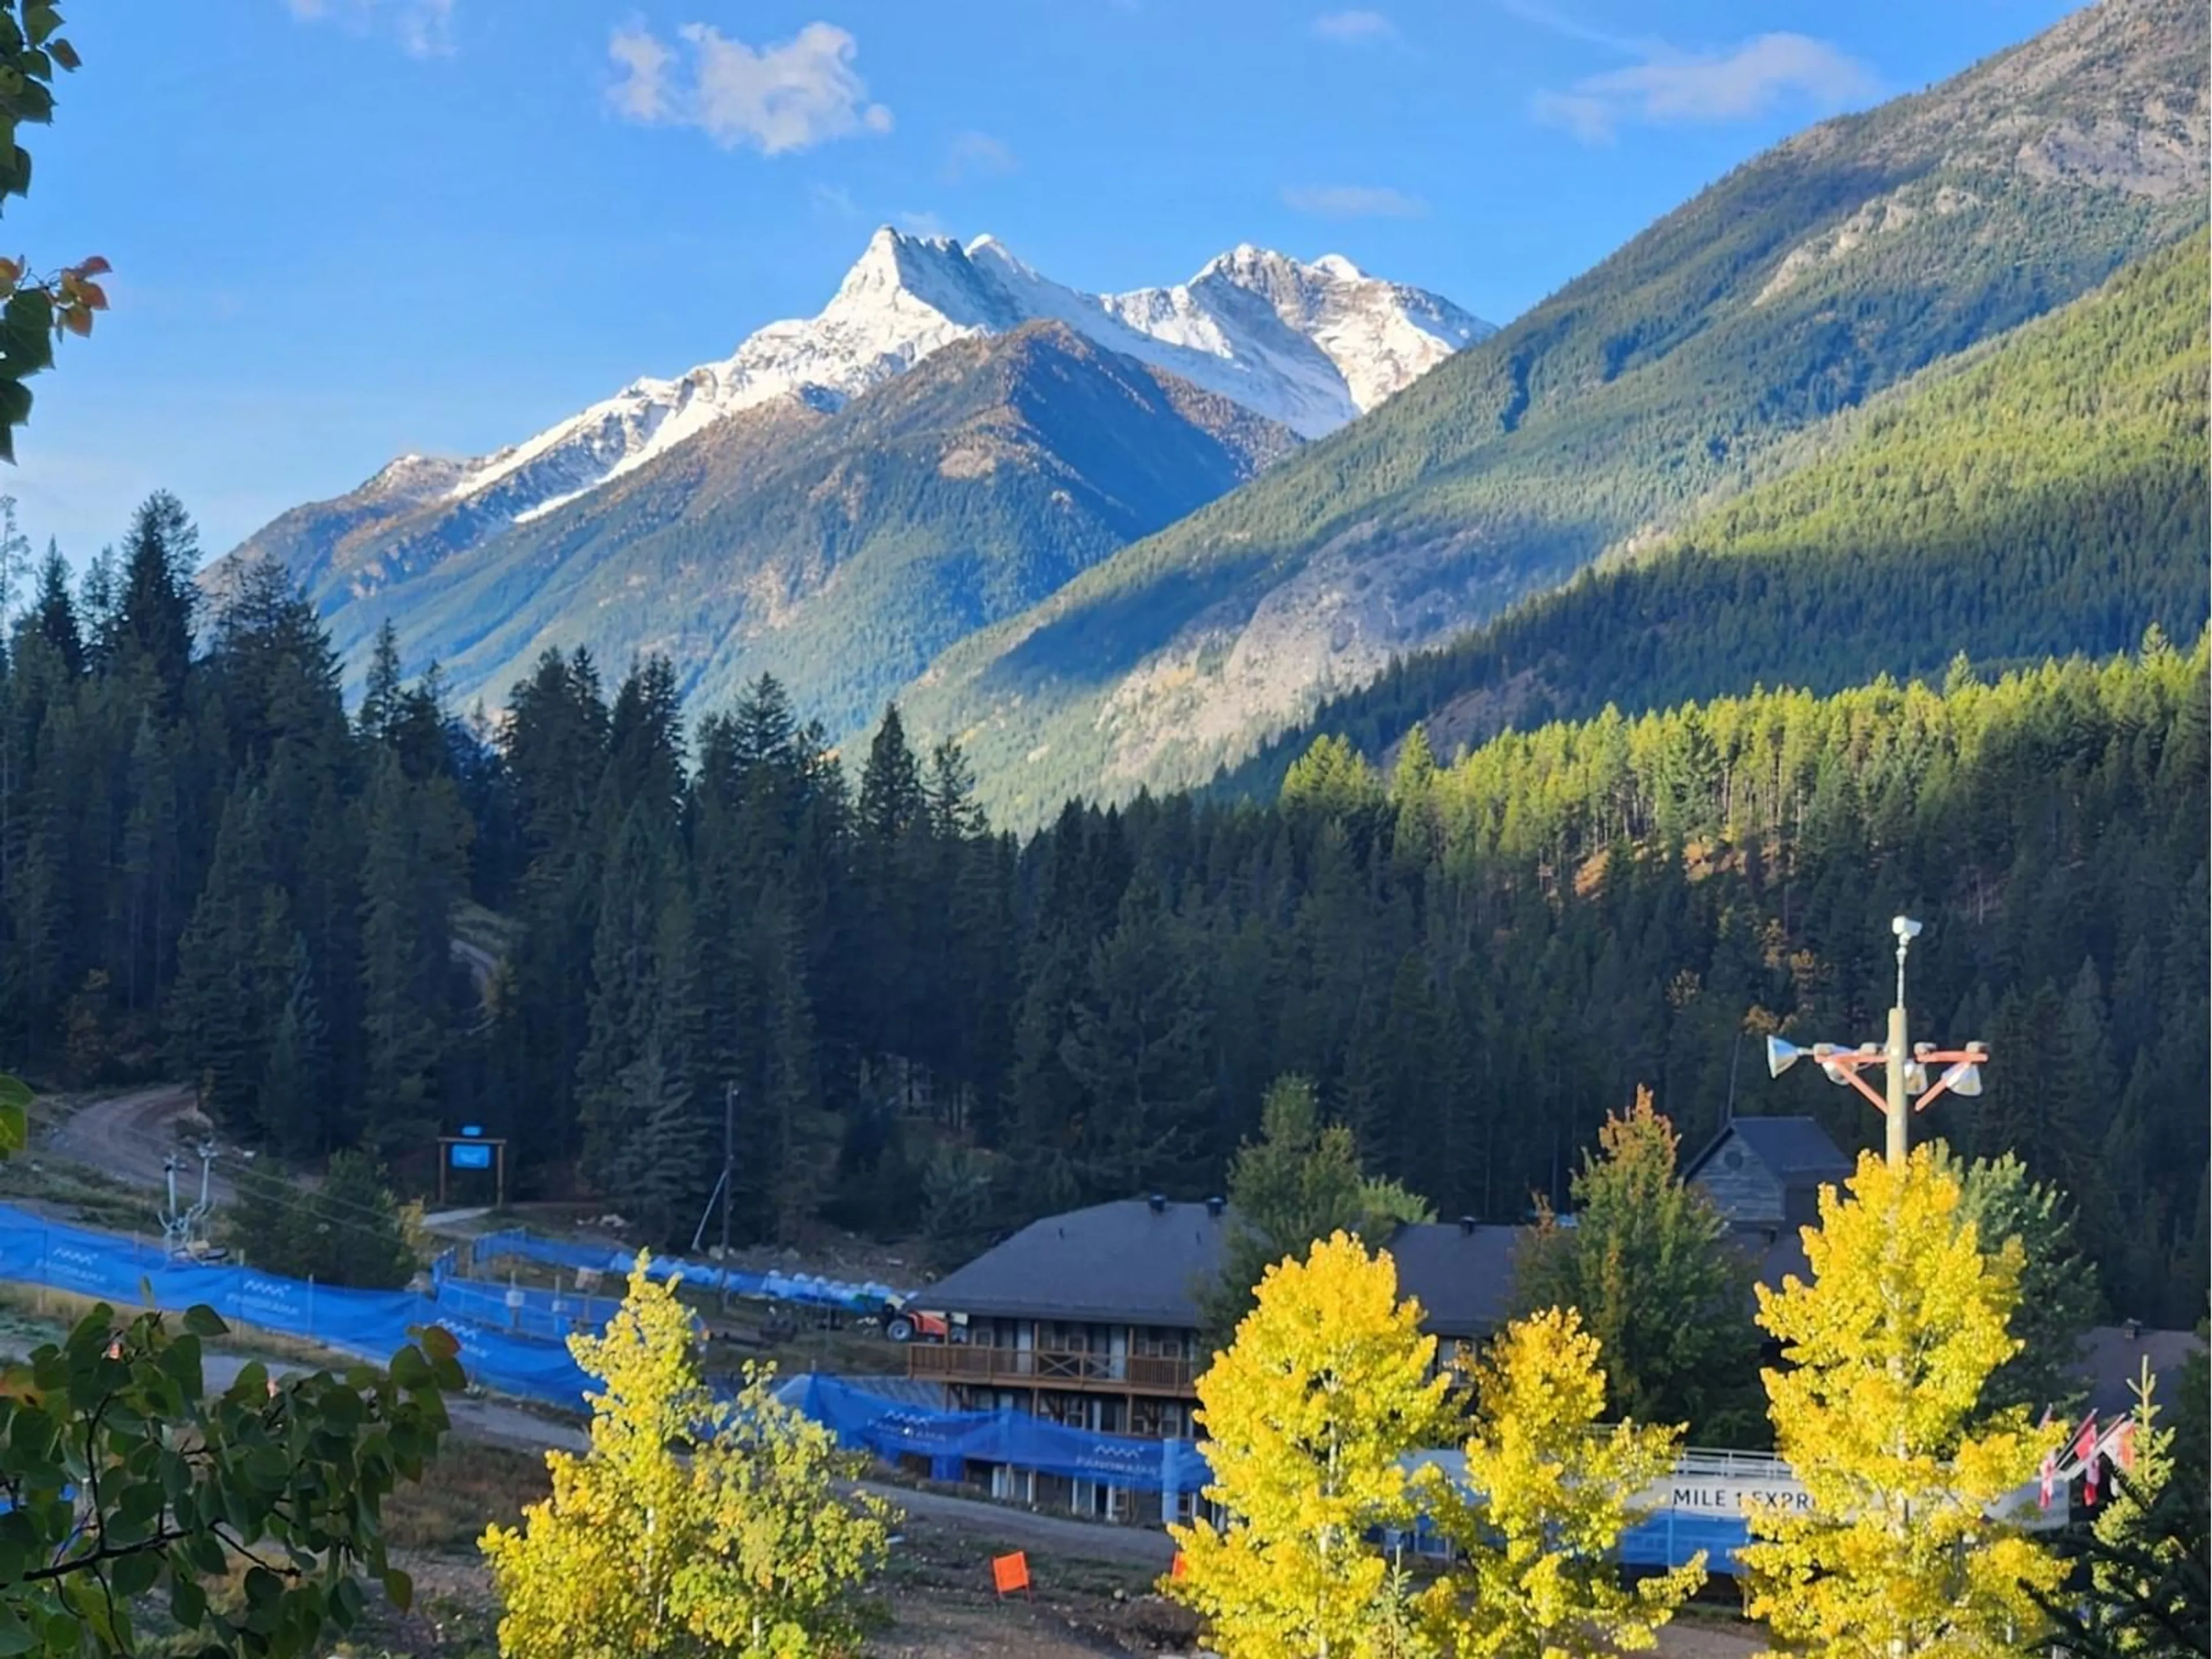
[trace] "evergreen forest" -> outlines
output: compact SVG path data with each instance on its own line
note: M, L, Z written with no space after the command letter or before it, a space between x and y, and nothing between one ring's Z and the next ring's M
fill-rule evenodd
M728 708L686 712L666 664L648 658L611 683L584 653L545 655L496 726L448 708L435 672L406 681L387 634L349 715L330 641L305 599L264 566L199 615L190 519L160 495L77 585L52 556L15 610L0 698L0 1039L43 1081L75 1086L185 1077L225 1133L301 1160L361 1147L407 1185L428 1179L431 1135L473 1121L512 1139L521 1193L601 1200L658 1240L687 1242L720 1171L725 1113L735 1122L737 1224L749 1239L792 1238L819 1218L883 1234L978 1239L1057 1206L1146 1192L1212 1194L1276 1076L1307 1075L1371 1162L1447 1214L1516 1221L1554 1203L1602 1120L1647 1084L1693 1148L1731 1111L1814 1113L1848 1146L1876 1139L1872 1115L1808 1067L1769 1084L1757 1039L1870 1040L1891 993L1888 917L1906 910L1929 923L1911 968L1917 1036L1990 1043L1985 1093L1940 1103L1924 1126L1969 1156L2010 1150L2073 1195L2110 1312L2178 1325L2202 1316L2207 1238L2207 649L2149 635L2132 654L1984 676L1960 659L1936 684L1756 694L1504 734L1446 767L1413 734L1385 775L1340 737L1318 738L1268 804L1173 795L1103 809L1073 802L1027 840L990 828L957 747L916 752L892 708L860 754L844 754L767 678Z

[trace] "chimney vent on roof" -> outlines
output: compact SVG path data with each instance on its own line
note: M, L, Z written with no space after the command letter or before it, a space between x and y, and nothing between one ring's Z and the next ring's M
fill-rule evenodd
M1154 1214L1164 1213L1167 1200L1164 1194L1153 1193L1148 1199L1149 1207Z
M2141 1328L2141 1322L2131 1317L2124 1321L2124 1329L2127 1340L2133 1341L2139 1338Z
M1224 1212L1224 1200L1219 1196L1212 1196L1206 1200L1207 1212L1211 1218L1219 1218Z
M1470 1215L1462 1215L1459 1219L1459 1227L1463 1236L1471 1236L1476 1231L1477 1223L1475 1218Z

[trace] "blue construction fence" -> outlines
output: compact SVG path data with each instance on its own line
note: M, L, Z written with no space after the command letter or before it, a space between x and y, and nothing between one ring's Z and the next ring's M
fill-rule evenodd
M0 1278L100 1299L120 1308L210 1306L231 1323L276 1332L383 1362L408 1341L410 1328L435 1324L453 1334L470 1382L494 1391L567 1409L580 1409L590 1382L562 1341L512 1332L507 1290L455 1278L455 1261L443 1260L431 1295L325 1286L233 1265L178 1261L158 1245L70 1224L0 1205ZM1209 1475L1200 1443L1085 1431L1015 1411L951 1412L925 1409L832 1376L810 1373L788 1378L778 1396L836 1433L842 1444L890 1460L926 1458L933 1478L958 1481L970 1462L997 1464L1162 1495L1164 1513L1174 1513L1178 1495L1201 1489ZM1673 1566L1703 1548L1713 1572L1732 1571L1731 1553L1748 1540L1741 1520L1662 1511L1625 1537L1620 1557L1629 1566ZM1424 1528L1410 1540L1416 1549L1435 1545Z
M0 1277L104 1300L121 1308L149 1305L173 1310L204 1303L229 1322L310 1340L383 1362L409 1340L409 1328L439 1324L459 1343L459 1360L471 1382L489 1389L569 1407L580 1407L588 1382L563 1345L513 1335L470 1316L474 1310L410 1291L372 1291L324 1286L243 1267L176 1261L157 1244L79 1227L0 1206Z
M878 1314L888 1304L902 1299L908 1293L877 1281L848 1282L815 1275L751 1272L689 1258L654 1256L652 1268L663 1277L680 1273L689 1286L741 1297L836 1309L857 1314ZM601 1273L617 1280L626 1278L635 1262L636 1250L550 1238L519 1228L485 1233L469 1242L468 1255L476 1267L508 1256L550 1266Z
M840 1378L811 1373L791 1378L777 1390L780 1399L832 1430L842 1443L890 1461L927 1459L932 1480L958 1482L972 1461L1161 1494L1163 1514L1174 1515L1179 1494L1200 1491L1211 1475L1200 1442L1156 1440L1095 1432L1056 1425L1013 1409L963 1413L933 1411L891 1400ZM1732 1576L1737 1568L1734 1553L1749 1542L1748 1527L1741 1517L1686 1514L1665 1509L1624 1534L1617 1554L1622 1565L1662 1569L1681 1565L1703 1550L1711 1573ZM1406 1534L1403 1542L1416 1553L1439 1554L1447 1545L1425 1522Z

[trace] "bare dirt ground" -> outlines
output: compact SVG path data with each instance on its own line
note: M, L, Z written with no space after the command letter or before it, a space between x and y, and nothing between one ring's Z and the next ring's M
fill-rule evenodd
M194 1107L193 1091L183 1085L164 1085L87 1102L68 1114L50 1134L45 1147L55 1155L78 1162L132 1184L155 1189L164 1186L166 1158L185 1148L176 1132L177 1121ZM232 1191L218 1166L211 1186L218 1197L228 1199ZM198 1181L198 1160L191 1160L188 1168L195 1192Z
M1194 1617L1158 1595L1154 1584L1173 1558L1173 1543L1160 1531L1096 1524L969 1499L869 1483L905 1513L883 1584L887 1624L870 1646L879 1659L1090 1659L1103 1656L1199 1653ZM428 1659L457 1659L485 1652L495 1622L495 1601L474 1540L489 1520L510 1521L544 1489L536 1455L549 1445L580 1450L586 1442L580 1429L498 1401L463 1399L451 1405L456 1430L465 1443L442 1455L433 1492L394 1500L407 1507L395 1526L405 1566L417 1582L417 1610L410 1615L385 1614L377 1634L391 1650ZM1658 1650L1668 1659L1747 1659L1764 1645L1750 1627L1702 1607L1662 1632ZM1000 1598L991 1587L990 1559L1016 1549L1029 1556L1032 1592ZM244 1361L211 1356L207 1364L210 1385L225 1384Z

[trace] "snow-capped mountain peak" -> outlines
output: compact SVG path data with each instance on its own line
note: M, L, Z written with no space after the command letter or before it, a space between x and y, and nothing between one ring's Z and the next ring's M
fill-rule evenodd
M748 337L730 357L670 380L645 378L533 438L472 462L428 464L451 471L447 492L518 521L536 517L605 483L736 411L793 395L832 408L959 339L1056 319L1109 349L1168 370L1313 438L1335 429L1492 328L1432 293L1368 276L1340 254L1308 264L1245 243L1209 261L1187 283L1097 296L1043 277L988 234L968 242L905 234L886 225L875 232L823 310L813 319L771 323ZM421 457L409 457L386 470L417 489L429 477Z

